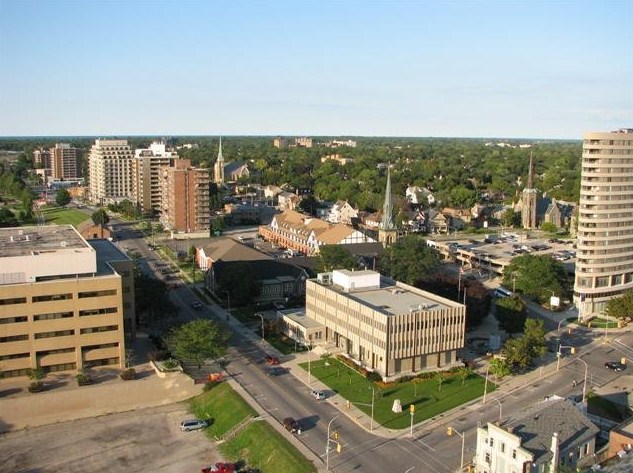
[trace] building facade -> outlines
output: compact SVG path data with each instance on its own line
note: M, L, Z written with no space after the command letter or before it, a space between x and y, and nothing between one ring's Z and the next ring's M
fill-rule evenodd
M208 169L191 167L191 160L180 159L174 161L172 166L160 166L160 187L162 196L160 221L167 230L187 233L191 232L208 230L210 223L210 185Z
M134 152L125 140L109 140L97 139L91 149L88 160L89 172L89 199L94 203L101 205L133 198L133 166Z
M166 150L165 144L161 142L153 142L148 149L136 149L133 164L133 168L132 173L134 181L133 190L133 197L141 212L145 214L155 213L160 210L161 202L160 175L159 170L161 166L170 166L178 156L176 153Z
M390 280L371 270L357 271L338 270L331 273L323 273L316 279L308 280L306 286L306 315L325 327L325 340L361 365L380 374L386 380L421 372L462 366L457 357L457 351L464 347L465 327L465 306L411 286Z
M81 151L77 148L71 147L70 144L64 143L56 143L54 147L50 148L51 177L54 179L61 179L65 180L81 178L82 176L81 159Z
M87 366L108 365L123 368L125 361L125 338L132 340L135 336L133 262L107 240L85 241L72 226L56 226L6 228L0 229L0 341L0 370L4 377L25 376L29 368L41 368L47 371L81 370Z
M588 133L584 134L583 147L577 241L577 256L574 292L574 300L581 320L603 314L608 301L633 288L633 129L624 129L619 131Z

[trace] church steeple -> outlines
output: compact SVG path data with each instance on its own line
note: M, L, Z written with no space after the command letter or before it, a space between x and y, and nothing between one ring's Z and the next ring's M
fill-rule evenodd
M527 186L523 189L522 198L522 203L521 216L523 229L536 229L538 224L537 219L537 204L538 198L537 191L534 186L534 165L532 152L531 151L530 156L528 176Z
M396 241L398 232L395 226L393 215L393 205L391 192L390 163L388 167L386 188L385 193L385 197L381 222L378 229L378 236L379 242L383 244L385 247L395 242Z
M225 167L224 160L222 153L222 139L220 135L219 144L219 149L217 158L216 162L214 166L214 183L219 184L224 183L224 171Z
M533 160L533 155L531 151L530 154L529 171L528 176L527 189L533 189L534 187L533 174L534 169Z

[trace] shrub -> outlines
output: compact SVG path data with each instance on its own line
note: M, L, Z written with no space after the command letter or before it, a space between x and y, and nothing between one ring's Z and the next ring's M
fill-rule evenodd
M123 380L132 380L136 379L136 372L134 368L130 368L123 370L120 374L120 378Z
M40 392L44 390L44 386L42 382L40 381L35 381L31 382L27 390L31 393Z
M172 370L178 367L179 365L178 361L177 361L173 359L168 359L162 363L163 367L168 370Z
M382 380L382 378L380 374L376 372L368 372L366 376L367 379L372 382L381 382Z
M88 385L92 384L93 381L91 377L83 373L79 373L76 375L76 379L79 386Z

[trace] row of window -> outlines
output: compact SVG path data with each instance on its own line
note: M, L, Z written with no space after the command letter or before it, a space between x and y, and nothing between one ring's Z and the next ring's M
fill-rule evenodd
M34 339L40 339L72 336L76 334L76 329L69 329L57 331L34 333ZM107 326L80 328L79 332L81 335L86 334L103 332L116 331L120 327L117 325L109 325ZM29 340L29 334L22 334L18 335L0 337L0 343L6 343Z
M33 303L43 302L47 302L73 299L73 294L69 293L63 294L41 295L31 297ZM117 291L113 289L109 290L81 292L77 293L77 299L99 297L103 297L116 295ZM25 304L27 301L26 297L20 297L16 298L12 298L0 299L0 305L8 305Z
M33 315L33 321L54 320L74 317L74 313L71 311L67 312L59 312ZM81 310L78 312L79 317L111 314L119 312L116 307ZM14 316L0 319L0 325L3 324L24 323L28 322L28 316Z
M41 367L47 372L70 371L78 369L75 362L71 363L57 364ZM120 364L119 357L114 357L110 358L107 358L89 361L90 366L107 366L118 365ZM23 377L28 376L29 369L20 369L18 370L9 370L1 372L2 377L6 378L15 377Z

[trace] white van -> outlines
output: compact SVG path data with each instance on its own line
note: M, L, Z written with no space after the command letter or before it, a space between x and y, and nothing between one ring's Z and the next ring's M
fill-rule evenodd
M513 295L514 294L510 291L502 287L499 287L494 290L493 295L495 297L501 298L505 297L509 297Z

